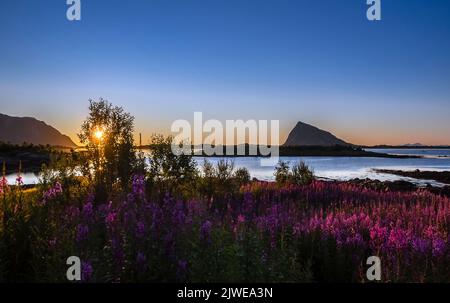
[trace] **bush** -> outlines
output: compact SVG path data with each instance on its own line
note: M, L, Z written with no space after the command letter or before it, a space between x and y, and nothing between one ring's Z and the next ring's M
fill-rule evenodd
M245 168L242 168L235 170L233 161L223 159L219 160L215 166L206 159L205 158L202 169L202 177L198 181L198 186L199 192L211 199L218 201L224 201L229 197L238 194L240 186L249 182L250 176L248 172Z
M302 161L296 164L291 168L289 167L289 163L284 161L280 161L276 167L274 173L277 184L282 185L286 184L307 185L314 181L314 174L312 170Z
M173 194L184 196L189 196L195 188L195 182L198 176L198 172L196 167L196 163L192 155L182 154L174 154L172 151L173 137L169 136L165 137L161 135L153 135L151 141L151 154L149 160L149 169L147 173L150 185L157 188L161 192L167 191Z
M250 175L249 171L245 168L238 168L234 173L234 177L238 185L242 185L246 184L250 182Z
M279 161L278 165L275 167L275 171L274 173L276 182L279 184L285 184L289 181L290 175L289 170L289 166L288 162L283 161Z
M290 178L291 183L299 185L309 185L314 179L314 174L312 170L303 162L299 162L292 167Z

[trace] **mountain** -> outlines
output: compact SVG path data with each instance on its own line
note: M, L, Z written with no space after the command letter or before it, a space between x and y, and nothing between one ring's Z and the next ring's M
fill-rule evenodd
M427 146L420 143L413 143L411 144L405 144L401 146L406 147L422 147Z
M290 133L284 145L285 146L334 146L336 145L349 146L352 145L336 137L329 132L320 129L316 127L299 121Z
M56 129L37 119L29 117L12 117L4 114L0 114L0 141L3 142L14 144L30 143L36 145L46 145L66 147L76 147L76 144L67 136L62 134Z

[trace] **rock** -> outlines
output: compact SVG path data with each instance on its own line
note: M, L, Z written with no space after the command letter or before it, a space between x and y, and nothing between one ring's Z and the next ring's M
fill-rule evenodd
M343 146L350 146L352 145L338 138L329 132L320 129L316 127L302 122L298 122L294 129L290 133L284 145L285 146L334 146L338 145Z

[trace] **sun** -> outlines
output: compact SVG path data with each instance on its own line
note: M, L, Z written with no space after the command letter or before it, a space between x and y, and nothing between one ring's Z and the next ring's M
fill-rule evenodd
M100 129L98 129L94 132L94 136L97 140L101 141L103 139L104 135L104 131Z

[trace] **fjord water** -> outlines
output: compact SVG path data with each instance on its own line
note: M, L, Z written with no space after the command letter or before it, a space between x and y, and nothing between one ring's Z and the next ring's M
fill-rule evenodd
M421 180L388 174L378 173L375 169L405 170L440 171L450 171L450 149L367 149L367 151L397 155L401 155L422 156L422 158L385 158L363 157L280 157L280 160L289 162L292 165L301 161L305 162L309 167L313 169L316 176L323 179L338 180L344 181L357 178L362 179L366 178L383 181L389 181L402 180L411 182L421 186L429 184L436 186L443 186L444 184L431 180ZM251 176L260 180L270 181L274 180L274 166L260 166L260 158L256 157L238 157L228 159L234 162L235 168L244 167L248 169ZM209 162L216 163L222 158L207 158ZM197 160L198 164L202 165L204 158Z
M443 186L443 184L430 180L419 180L411 178L386 174L377 173L373 169L409 170L444 171L450 171L450 149L376 149L371 151L383 153L407 155L420 155L424 158L411 158L407 159L393 158L351 157L280 157L280 160L287 161L292 165L300 161L304 161L309 167L313 169L316 176L320 178L335 180L348 180L356 178L362 179L367 178L385 181L402 180L409 181L422 186L429 184L436 186ZM230 158L210 157L206 159L212 163L216 163L221 159L233 161L235 168L245 167L249 170L251 177L267 181L274 180L274 166L261 166L260 157L236 157ZM32 184L38 182L38 176L29 173L23 175L24 184ZM199 167L203 165L205 158L201 157L196 157L196 161ZM10 184L14 184L16 175L9 175L8 180Z
M340 180L344 181L357 178L362 179L368 178L383 181L403 180L411 182L421 186L428 184L436 186L443 186L444 184L430 180L419 180L411 178L387 174L377 173L374 169L408 170L439 171L450 171L450 158L431 157L403 159L395 158L352 157L280 157L280 160L289 162L292 165L301 161L305 162L309 167L313 169L316 176L323 179ZM244 167L248 169L251 176L261 180L274 180L274 166L261 166L259 157L240 157L238 158L230 158L229 160L234 161L235 168ZM220 158L207 158L211 163L217 163ZM197 162L201 165L204 159L199 159Z

